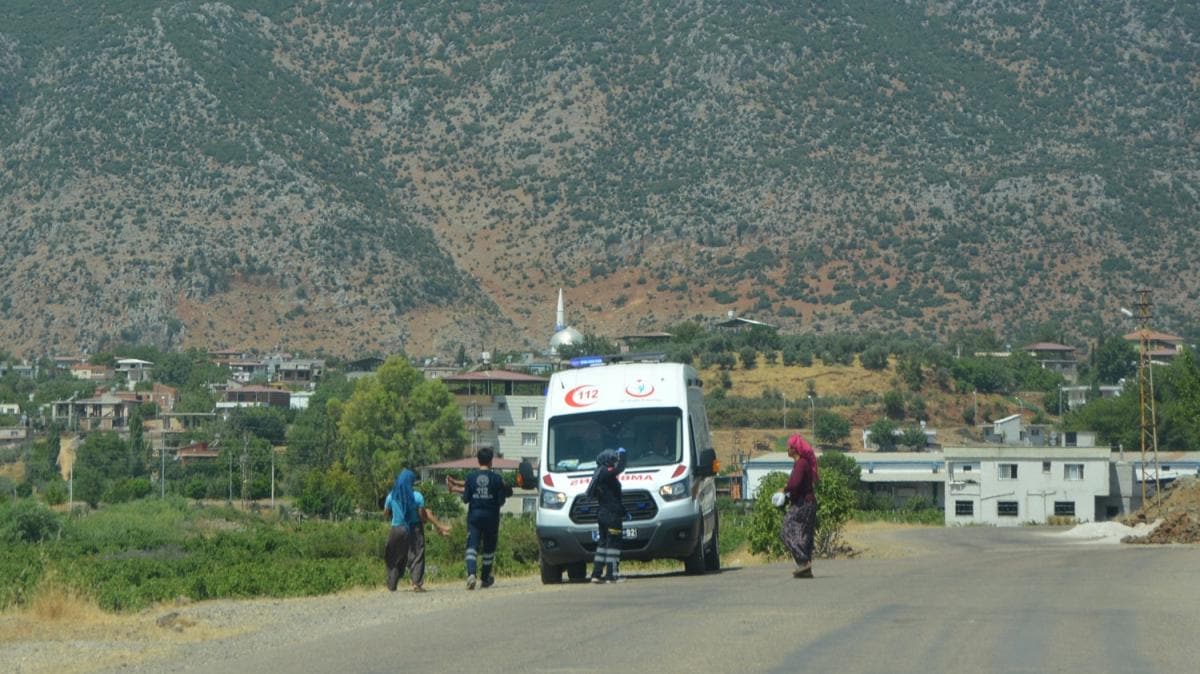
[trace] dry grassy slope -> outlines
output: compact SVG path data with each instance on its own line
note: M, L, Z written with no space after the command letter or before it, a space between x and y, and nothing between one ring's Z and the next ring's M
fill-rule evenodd
M1196 10L1189 6L1063 6L986 0L952 10L919 4L770 6L739 2L597 3L544 13L491 2L464 14L445 4L181 2L163 8L104 0L67 6L15 0L0 9L0 205L10 256L0 256L0 341L19 353L95 349L107 339L190 346L272 346L346 354L403 347L414 353L544 347L556 288L567 286L572 324L612 336L738 309L794 330L947 332L984 325L1003 333L1044 320L1092 335L1095 317L1127 302L1135 285L1155 285L1165 329L1180 332L1196 319L1200 268L1192 264L1186 225L1196 215ZM272 271L219 286L230 254L249 251ZM200 268L174 274L175 257L212 253Z

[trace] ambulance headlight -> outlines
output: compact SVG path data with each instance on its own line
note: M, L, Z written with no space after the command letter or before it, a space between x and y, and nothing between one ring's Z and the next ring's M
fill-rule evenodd
M666 501L673 501L687 497L689 493L689 479L685 479L665 485L659 489L660 496Z
M567 500L566 494L561 492L545 489L541 491L541 506L544 508L557 510L562 508L565 504Z

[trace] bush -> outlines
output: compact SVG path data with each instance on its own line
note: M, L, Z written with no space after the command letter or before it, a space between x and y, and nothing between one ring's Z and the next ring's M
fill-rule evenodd
M780 536L784 510L771 505L771 495L787 484L788 474L776 472L768 474L760 483L751 511L747 537L750 543L750 551L755 554L764 554L769 558L781 558L787 553Z
M42 494L45 501L48 505L60 505L66 502L68 495L67 485L62 480L56 480L47 484L43 490Z
M817 528L814 539L814 555L827 557L835 554L840 546L843 529L853 514L857 496L846 477L840 470L822 471L815 491L818 504ZM767 475L761 483L751 511L748 536L751 552L765 555L770 558L779 558L788 554L780 536L784 511L771 505L771 495L787 484L788 475L784 473L778 472Z
M0 540L12 543L38 543L57 538L62 532L62 518L40 502L30 499L21 499L9 504L0 506Z

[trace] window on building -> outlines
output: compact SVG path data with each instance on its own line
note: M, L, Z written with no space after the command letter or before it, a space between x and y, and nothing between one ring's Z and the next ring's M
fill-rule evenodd
M497 436L501 436L505 435L505 428L503 427L497 427L496 432Z
M1017 517L1019 513L1018 501L997 501L997 515L1001 517Z
M533 447L537 446L538 437L538 433L521 433L521 445L525 447Z
M538 418L537 411L537 407L527 406L523 406L522 409L522 420L535 420Z
M1018 473L1017 468L1018 468L1017 464L1009 463L1001 463L999 466L999 478L1003 480L1013 480L1017 479Z
M974 512L973 505L973 501L967 500L955 500L955 516L973 516Z
M1084 480L1084 464L1064 464L1064 480Z
M1043 472L1047 474L1051 472L1051 461L1044 461L1042 464L1042 468Z
M1054 501L1054 512L1055 516L1066 517L1075 517L1075 502L1071 501Z

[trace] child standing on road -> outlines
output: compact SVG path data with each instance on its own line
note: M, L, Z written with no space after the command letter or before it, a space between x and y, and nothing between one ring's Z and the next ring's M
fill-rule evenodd
M615 450L603 450L597 457L597 467L585 495L598 500L598 537L591 583L614 582L621 580L617 574L620 557L620 543L625 512L622 501L622 489L619 478L625 467L626 450L622 447Z
M467 524L468 530L466 557L467 589L472 590L476 588L478 567L483 589L495 584L492 570L497 542L501 507L513 489L506 485L501 475L491 470L493 451L489 448L482 448L477 453L479 468L470 472L464 481L462 499L468 506ZM482 564L477 567L481 551Z

